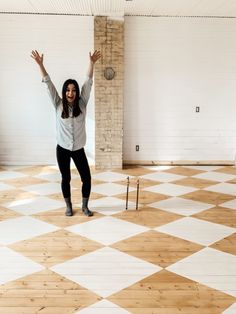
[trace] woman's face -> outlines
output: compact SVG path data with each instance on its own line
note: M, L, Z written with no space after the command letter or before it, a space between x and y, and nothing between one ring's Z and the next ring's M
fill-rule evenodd
M66 97L67 101L69 104L73 104L75 100L76 96L76 89L74 85L75 84L70 84L67 86L66 93Z

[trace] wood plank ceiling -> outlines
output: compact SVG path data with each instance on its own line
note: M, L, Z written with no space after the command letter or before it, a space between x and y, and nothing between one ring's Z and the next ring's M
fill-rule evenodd
M93 16L97 15L114 16L185 16L208 16L231 17L236 17L236 0L0 0L0 13L32 13L39 14L67 14Z

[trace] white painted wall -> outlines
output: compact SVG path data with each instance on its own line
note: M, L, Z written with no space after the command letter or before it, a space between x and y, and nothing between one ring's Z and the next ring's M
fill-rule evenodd
M236 19L190 18L167 18L125 17L125 74L124 107L124 160L129 161L222 161L233 161L235 156L236 136ZM135 144L140 145L140 152L135 152ZM195 106L200 106L200 113L195 112Z
M169 18L125 17L125 62L124 107L124 160L133 161L230 161L234 160L236 141L236 19ZM65 78L74 77L82 84L88 63L88 51L93 49L93 17L24 15L0 15L0 164L22 164L55 163L55 128L54 111L43 84L37 67L30 57L30 51L37 48L45 53L45 65L60 93ZM88 108L87 123L87 140L86 151L92 163L94 159L94 97L92 93ZM140 145L140 152L135 152L136 144ZM195 112L195 106L200 106L200 113Z
M89 51L93 50L93 17L59 16L25 15L6 15L0 14L0 21L0 146L0 164L46 164L55 162L55 152L56 140L54 109L50 101L44 85L41 81L39 69L30 55L32 48L44 53L45 65L60 94L63 83L68 78L75 78L81 86L85 77L89 60ZM92 162L94 158L94 95L93 91L88 105L87 120L87 138L86 153Z

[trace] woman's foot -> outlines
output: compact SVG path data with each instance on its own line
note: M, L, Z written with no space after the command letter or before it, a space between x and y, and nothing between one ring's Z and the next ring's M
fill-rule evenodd
M82 202L82 210L85 215L89 217L92 216L93 216L93 212L89 210L88 206L88 202L89 198L87 198L83 197Z
M93 212L88 209L90 208L85 207L87 208L82 208L83 213L87 216L89 216L87 217L93 216Z
M72 207L71 198L69 197L70 198L65 198L66 206L67 207L66 210L65 215L68 216L73 216L73 212Z

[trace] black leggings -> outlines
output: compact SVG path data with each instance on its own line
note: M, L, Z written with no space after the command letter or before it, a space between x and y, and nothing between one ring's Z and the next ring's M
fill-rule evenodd
M89 167L87 159L83 148L75 151L71 151L63 148L61 146L57 145L56 153L58 165L62 176L61 187L64 198L67 198L71 196L70 181L71 181L70 162L71 158L72 158L79 173L81 178L82 184L82 197L88 198L90 194L91 188L91 176Z

